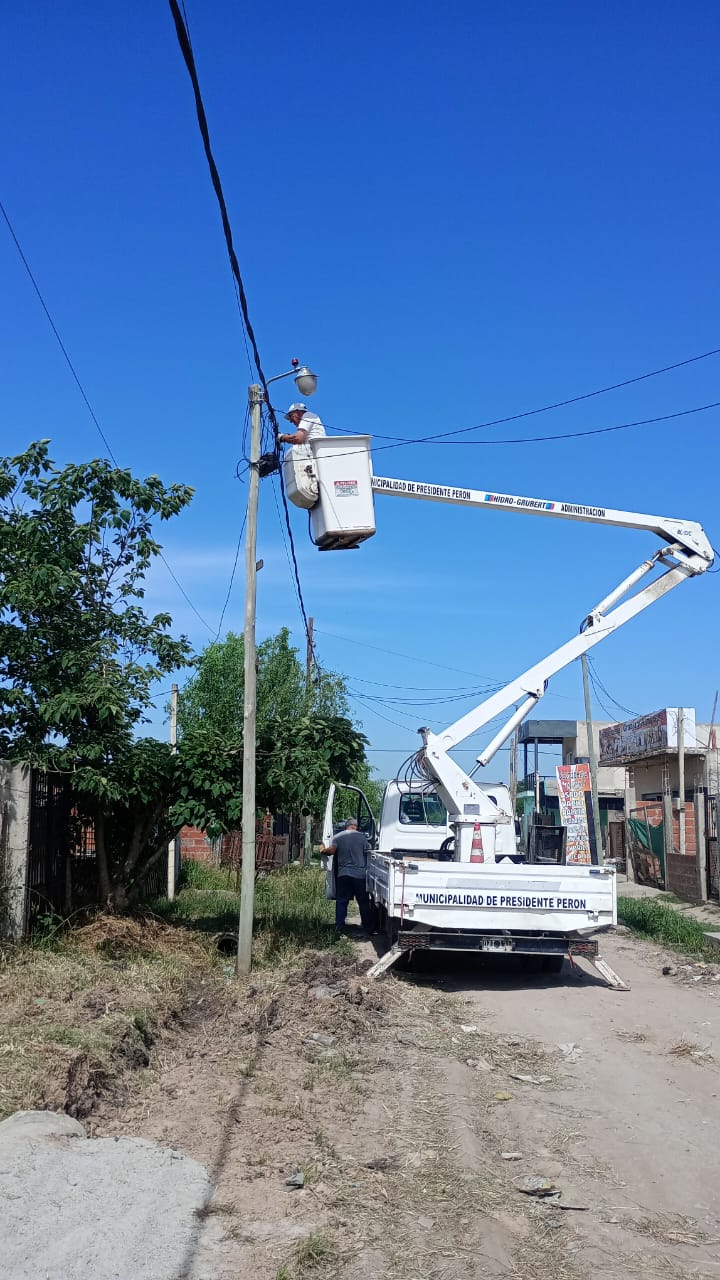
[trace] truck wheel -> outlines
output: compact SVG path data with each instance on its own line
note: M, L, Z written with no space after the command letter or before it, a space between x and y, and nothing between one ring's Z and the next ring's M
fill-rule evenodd
M565 957L561 955L549 955L544 957L543 962L543 970L548 973L555 974L559 974L562 970L564 963Z

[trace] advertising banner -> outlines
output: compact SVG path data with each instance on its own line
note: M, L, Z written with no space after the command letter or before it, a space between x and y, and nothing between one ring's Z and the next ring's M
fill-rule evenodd
M678 708L663 708L657 712L625 722L609 726L600 730L600 764L615 764L649 755L678 751ZM696 748L695 710L687 707L684 711L684 746L690 749Z
M566 828L566 864L589 864L597 862L595 835L592 818L592 802L590 768L588 764L556 766L561 823Z

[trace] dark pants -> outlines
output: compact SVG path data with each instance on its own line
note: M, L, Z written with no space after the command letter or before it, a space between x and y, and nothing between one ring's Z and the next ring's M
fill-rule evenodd
M364 876L358 877L343 875L337 875L336 880L336 928L342 928L345 924L349 903L354 898L358 903L362 925L365 930L370 931L374 928L374 908L367 890Z

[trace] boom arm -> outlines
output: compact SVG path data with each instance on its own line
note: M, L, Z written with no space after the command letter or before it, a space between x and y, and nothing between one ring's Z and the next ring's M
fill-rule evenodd
M373 476L372 489L376 493L557 518L650 531L658 534L665 544L639 566L589 612L578 634L440 733L422 730L424 746L418 757L423 771L432 779L454 820L460 819L460 860L469 857L461 831L483 816L490 822L489 801L482 791L447 753L457 744L480 729L501 712L518 703L522 703L478 759L478 764L485 765L544 694L548 679L686 579L704 573L713 563L713 549L699 523L673 518L535 498L420 483ZM633 588L662 564L666 571L634 592Z

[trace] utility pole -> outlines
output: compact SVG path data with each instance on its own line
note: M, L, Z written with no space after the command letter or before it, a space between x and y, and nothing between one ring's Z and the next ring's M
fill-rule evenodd
M597 861L599 865L603 865L604 858L600 820L598 789L597 762L594 740L592 720L592 711L590 698L587 654L581 654L581 660L588 746L588 752L591 780L591 788L593 823L595 830Z
M174 901L176 889L176 866L177 838L173 838L168 844L167 861L167 897L170 902ZM178 696L179 692L177 683L173 683L171 687L170 720L170 735L169 739L174 755L177 749L177 730Z
M679 852L681 856L685 856L686 850L685 796L685 754L684 733L685 721L684 708L680 707L678 711L677 733L678 737L678 810L679 832Z
M254 913L256 826L256 608L257 582L257 534L259 491L259 474L258 465L261 447L261 417L263 390L258 383L249 387L249 398L251 421L248 500L246 522L245 557L244 674L243 748L241 895L238 928L237 975L245 975L250 972Z
M311 701L314 660L313 638L314 628L314 618L310 617L308 621L306 655L306 704L308 713L311 709ZM312 818L310 814L305 814L304 840L302 864L306 866L310 864L311 858L311 830Z
M513 816L516 816L516 806L518 783L518 771L517 766L518 762L519 728L516 728L511 739L510 760L510 791Z

